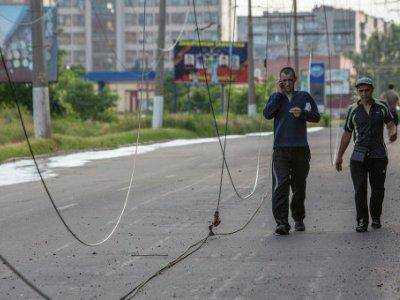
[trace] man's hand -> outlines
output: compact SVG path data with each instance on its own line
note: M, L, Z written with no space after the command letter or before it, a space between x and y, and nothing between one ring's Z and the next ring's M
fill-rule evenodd
M392 122L391 122L387 125L389 140L390 144L391 143L395 142L397 139L397 129L396 125Z
M276 82L276 92L284 94L282 93L284 93L283 88L283 83L282 81L278 79Z
M335 167L338 172L341 172L342 170L343 158L340 156L338 156L335 161Z
M294 107L290 109L289 112L293 114L295 118L301 117L300 116L302 112L302 109L298 107Z
M389 142L392 143L396 141L397 139L397 132L393 134L389 137Z

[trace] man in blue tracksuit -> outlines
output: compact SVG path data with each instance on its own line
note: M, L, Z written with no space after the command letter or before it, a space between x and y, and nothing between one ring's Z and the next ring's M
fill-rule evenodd
M306 122L319 122L320 116L317 106L310 94L306 92L294 90L296 79L296 75L293 69L289 67L285 67L280 71L278 83L277 92L271 95L263 113L266 119L274 119L274 147L272 169L273 184L272 203L273 214L277 224L276 230L276 234L283 235L289 234L290 226L288 221L289 207L289 192L291 188L293 194L291 200L290 207L295 224L295 230L304 232L305 228L303 221L305 214L305 209L304 205L306 189L306 179L308 175L310 166L310 151L307 139L307 129Z

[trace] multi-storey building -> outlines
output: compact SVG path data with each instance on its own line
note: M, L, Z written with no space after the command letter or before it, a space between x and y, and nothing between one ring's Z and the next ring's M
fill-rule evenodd
M324 104L339 109L352 102L349 79L356 75L353 63L345 54L351 52L360 53L368 38L375 31L388 32L389 23L380 18L376 18L359 11L335 8L328 6L318 6L309 12L300 12L297 16L298 27L299 77L300 88L306 88L310 71L310 62L317 62L324 63L326 72L325 93ZM293 42L294 38L293 21L293 14L289 12L264 12L262 16L253 17L254 45L255 69L261 74L264 69L264 59L266 58L266 69L269 75L277 75L282 66L289 65L294 65L294 51ZM247 17L239 17L237 29L238 39L242 41L247 41ZM331 73L336 75L331 77Z
M334 55L340 55L347 52L360 52L368 37L375 31L387 31L389 23L380 18L372 17L360 11L356 11L349 9L341 9L328 6L319 6L314 8L311 12L302 12L298 14L298 34L299 56L304 57L309 56L310 52L314 55L325 56L329 55L329 51ZM267 58L274 59L293 56L293 17L292 13L277 12L265 12L262 16L253 17L254 45L254 50L256 63L261 64L267 53ZM237 33L239 41L247 41L247 17L238 17ZM328 43L327 32L329 33L329 45Z
M146 13L144 13L144 0L58 0L59 47L67 52L66 65L83 65L87 71L118 71L138 68L142 59L143 27L145 24L145 41L146 57L150 68L154 67L157 47L158 16L158 0L146 0ZM221 39L229 40L233 26L232 11L233 7L232 0L196 0L196 10L198 22L201 29L201 38L215 40ZM191 0L167 0L166 41L166 48L170 48L177 38L190 39L197 39L194 23L194 14ZM165 66L168 70L173 67L172 51L166 51Z

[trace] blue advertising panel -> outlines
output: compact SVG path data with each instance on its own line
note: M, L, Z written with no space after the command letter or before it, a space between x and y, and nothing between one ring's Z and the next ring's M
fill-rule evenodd
M11 78L13 82L27 83L32 82L33 70L33 62L32 58L33 54L32 36L31 27L31 16L29 7L25 5L0 5L0 11L8 18L0 18L0 45L4 54L8 71L10 72ZM57 16L55 7L44 7L44 57L46 62L47 72L47 79L50 81L57 81L57 36L56 32ZM4 65L0 62L0 82L8 82Z
M310 93L311 95L319 106L323 106L325 103L324 104L325 90L325 66L323 62L311 62L310 67Z
M220 41L202 41L202 47L200 48L197 41L187 40L182 40L174 47L174 78L175 82L190 82L194 83L205 82L206 77L209 83L218 84L228 83L230 81L233 83L247 83L248 74L247 45L245 42L237 42L233 43ZM204 60L205 71L203 67L203 58Z

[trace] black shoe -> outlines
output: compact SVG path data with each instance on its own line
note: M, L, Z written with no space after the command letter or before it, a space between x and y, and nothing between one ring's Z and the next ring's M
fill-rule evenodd
M288 235L290 230L290 227L286 225L278 225L276 228L275 233L278 235Z
M373 218L372 220L371 227L375 229L378 229L382 227L382 226L381 222L379 218Z
M359 232L366 232L368 228L368 222L365 221L361 219L361 220L358 221L358 225L356 227L356 231Z
M295 231L305 231L305 226L303 221L295 221Z

